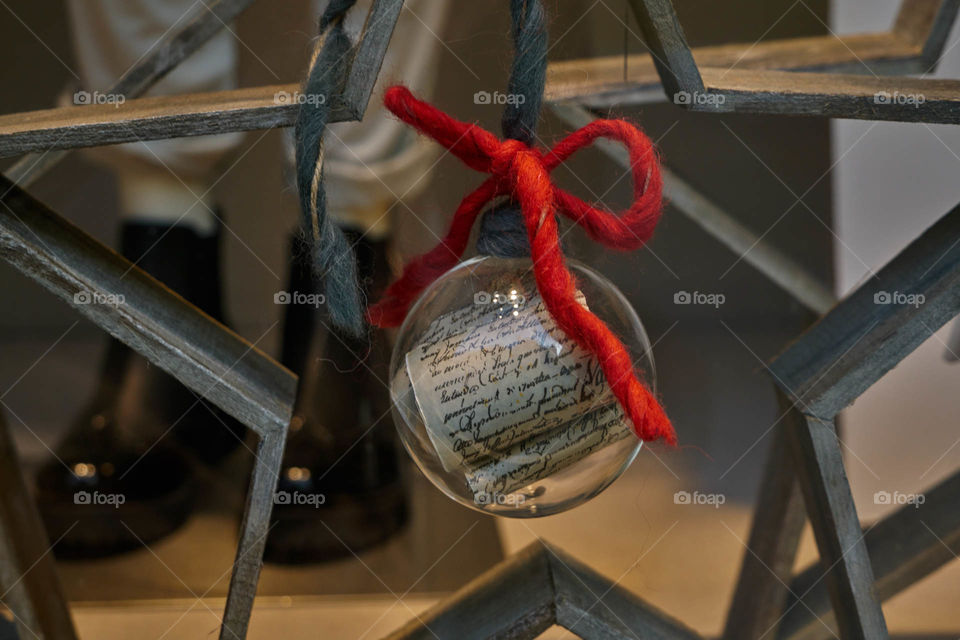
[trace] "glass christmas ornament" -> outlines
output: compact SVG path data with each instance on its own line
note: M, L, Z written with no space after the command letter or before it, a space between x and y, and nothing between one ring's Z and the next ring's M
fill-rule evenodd
M577 345L556 326L538 294L530 259L509 259L484 256L465 261L429 285L410 310L399 331L390 366L394 418L405 447L428 479L449 497L473 509L502 516L521 517L545 516L570 509L596 496L625 471L643 445L608 386L595 357ZM587 266L571 260L567 263L577 282L579 301L605 322L627 347L638 377L655 393L655 373L649 340L635 311L613 283Z

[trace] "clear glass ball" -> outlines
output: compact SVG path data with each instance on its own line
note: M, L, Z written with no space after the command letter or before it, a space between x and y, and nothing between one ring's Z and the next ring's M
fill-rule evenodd
M537 291L530 259L479 257L462 263L431 284L411 309L398 334L389 368L394 419L405 447L427 478L449 497L473 509L502 516L519 517L544 516L568 510L596 496L623 473L642 447L606 382L595 357L578 346L553 323ZM594 270L576 261L567 261L581 295L580 302L602 319L627 347L639 378L655 392L655 372L649 339L635 311L615 285Z

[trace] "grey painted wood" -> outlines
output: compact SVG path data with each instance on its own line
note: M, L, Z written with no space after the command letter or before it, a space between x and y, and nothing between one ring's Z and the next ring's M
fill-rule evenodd
M105 93L118 94L132 99L140 96L181 62L204 44L226 24L230 23L252 4L254 0L215 0L200 3L194 15L178 30L169 34L160 41L110 88ZM30 155L23 158L6 170L7 177L17 184L26 187L63 159L66 154L61 152L43 155Z
M466 640L494 638L502 640L535 638L555 623L586 639L616 639L697 640L699 636L678 622L552 545L537 541L477 578L440 603L388 636L387 640L454 638Z
M788 596L797 549L806 520L802 495L787 442L787 431L803 427L804 418L796 408L790 406L789 400L778 390L780 410L787 412L774 437L760 484L760 491L737 585L727 617L723 638L727 640L738 640L745 638L775 637Z
M246 638L247 630L259 579L265 545L285 446L286 426L280 430L275 430L260 436L256 450L256 459L247 496L237 551L230 582L219 638L223 640L234 640Z
M413 619L407 624L388 636L387 640L431 640L453 638L460 640L479 640L491 638L517 640L535 638L555 623L554 598L548 553L541 543L535 542L470 582L439 604Z
M112 144L291 126L295 122L299 107L293 97L300 87L297 83L209 93L144 98L128 101L118 107L110 104L60 108L0 116L0 157L14 156L29 151L78 148ZM344 105L333 111L333 121L344 121L352 116Z
M903 0L894 25L893 34L913 45L921 48L921 61L925 66L922 72L928 72L936 67L956 18L960 2L956 0Z
M923 72L930 67L922 62L920 46L909 43L891 33L869 33L839 36L827 35L749 43L738 43L692 48L695 61L703 68L832 71L852 73L903 74ZM627 67L628 77L624 82L624 56L611 56L550 62L548 69L547 99L575 101L593 109L606 109L613 106L661 102L666 98L651 55L638 53L629 56Z
M819 316L826 313L837 301L828 288L803 268L742 224L733 216L714 203L668 168L663 167L664 195L671 205L688 217L721 243L776 284ZM594 115L581 106L568 102L550 103L551 109L565 122L577 129L594 120ZM629 169L629 157L623 146L601 139L595 145L622 168Z
M882 640L889 637L884 617L874 590L874 578L866 546L843 464L841 446L832 422L809 417L788 431L796 469L800 478L806 507L820 554L820 563L836 617L841 640Z
M635 639L640 638L652 640L694 640L700 637L696 633L665 613L651 606L624 588L552 545L546 545L556 602L556 622L578 636L587 640Z
M960 123L960 81L923 78L817 73L800 73L783 71L706 68L700 69L708 92L714 99L694 103L688 106L691 110L724 113L757 113L781 115L797 115L854 119L955 124Z
M653 58L631 61L628 80L622 78L623 60L612 58L558 63L550 67L547 97L552 100L575 100L593 109L627 106L652 101L658 76L668 99L693 111L759 113L916 122L960 123L960 82L905 77L879 78L877 74L928 73L935 68L960 5L959 0L906 0L892 32L845 37L827 36L689 50L669 0L631 0ZM698 99L676 100L680 92L704 94ZM791 73L786 71L834 71L839 73Z
M300 90L300 84L286 84L208 93L131 99L120 105L104 104L58 108L0 116L0 157L10 157L33 151L49 151L143 141L292 126L296 119L300 106L293 96ZM376 0L371 7L366 24L347 69L347 82L343 97L333 100L332 122L360 120L366 108L402 5L402 0ZM7 176L24 186L23 175L39 158L29 155L17 163ZM48 167L46 158L57 157L47 153L41 166Z
M256 432L261 437L243 527L226 607L224 635L229 631L243 638L262 561L262 553L286 431L292 412L297 378L253 345L208 316L138 268L29 196L5 178L0 176L0 257L71 305L95 323Z
M778 357L770 367L779 385L798 402L802 412L829 420L850 403L938 329L960 312L960 205L943 217L903 250L884 267L803 334ZM898 295L924 295L922 305L896 304Z
M923 504L906 504L868 530L865 539L875 580L876 596L882 603L956 558L960 551L960 475L959 471L923 494ZM820 579L823 571L817 564L799 573L791 583L791 594L780 630L780 638L812 640L825 636L823 626L814 616L833 626L835 622L827 591ZM802 606L795 600L802 595Z
M20 639L37 638L41 640L72 640L76 638L63 590L56 569L49 542L36 506L24 480L15 445L0 414L0 590L3 594L3 603L12 611Z
M677 100L678 93L697 94L704 91L703 83L672 4L671 0L629 0L631 6L639 24L668 100Z
M355 53L344 92L344 101L346 109L350 112L352 120L361 120L365 112L383 62L388 45L403 6L403 0L377 0L372 6L355 47Z

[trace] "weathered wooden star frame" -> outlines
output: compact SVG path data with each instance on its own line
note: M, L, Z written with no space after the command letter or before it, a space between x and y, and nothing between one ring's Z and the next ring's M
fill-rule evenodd
M740 577L724 636L730 639L819 637L832 622L844 639L887 637L880 604L960 553L960 472L926 493L924 505L908 505L863 532L850 493L834 423L836 414L960 310L960 206L942 218L859 289L836 304L825 287L770 247L745 258L821 318L769 366L786 414L775 436ZM129 98L123 106L63 108L0 117L0 157L30 153L0 180L0 256L72 305L80 292L125 296L123 306L75 305L81 313L253 429L260 440L220 637L244 638L255 593L276 481L295 394L296 377L256 348L32 198L23 188L71 148L292 125L297 105L276 101L276 93L297 91L294 84L197 95L134 99L251 4L253 0L218 0L169 37L110 90ZM960 0L905 0L892 32L689 49L670 0L631 0L652 56L634 56L625 82L620 58L551 64L548 95L558 116L580 125L593 111L669 98L687 109L716 112L751 112L927 122L960 122L960 81L884 77L880 74L928 72L937 64ZM539 542L484 574L390 638L533 638L555 623L585 638L697 638L695 633L555 548ZM0 424L0 579L20 627L46 639L75 637L37 513L27 493L11 442ZM403 0L375 0L346 72L348 87L334 111L337 120L362 118ZM666 188L675 190L678 207L733 250L753 246L759 239L668 171ZM812 522L821 556L820 564L792 576L797 543L806 517ZM907 110L875 100L879 91L924 92L927 106ZM919 307L874 304L884 290L924 294L927 302ZM676 99L683 95L725 96L725 101Z

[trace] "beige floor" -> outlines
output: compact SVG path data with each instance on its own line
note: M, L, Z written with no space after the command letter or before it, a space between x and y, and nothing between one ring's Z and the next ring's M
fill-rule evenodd
M513 552L540 537L554 543L709 638L721 631L750 523L750 508L728 503L718 507L674 504L673 493L684 484L670 473L671 456L660 454L662 465L651 452L644 452L623 478L595 500L566 514L535 520L499 520L497 524L506 550ZM439 600L442 594L421 593L406 595L265 597L258 600L249 636L253 640L281 638L369 639L382 637ZM81 638L214 638L223 601L221 597L202 600L176 600L117 604L77 603L74 612ZM960 626L960 562L949 565L884 606L891 632L901 635L956 633ZM797 567L815 560L816 554L809 530L805 535ZM560 629L552 629L545 638L570 637Z

